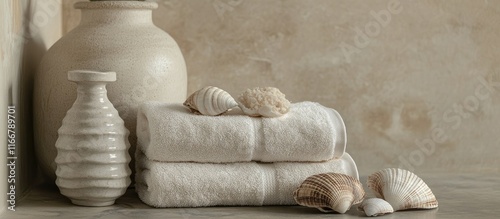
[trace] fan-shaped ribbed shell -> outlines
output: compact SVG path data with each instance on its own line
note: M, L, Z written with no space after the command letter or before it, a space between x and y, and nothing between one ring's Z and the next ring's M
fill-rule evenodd
M389 202L395 211L409 209L430 209L438 207L438 203L434 195L431 190L423 180L413 173L406 170L394 168L387 168L374 173L368 179L368 187L372 189L378 198L382 198Z
M188 97L184 103L184 105L190 109L193 113L197 114L208 115L212 116L219 115L228 111L238 105L234 99L230 94L223 90L219 88L211 86L207 86L195 92Z
M330 212L335 211L341 213L345 213L352 205L360 203L363 199L365 195L362 185L358 180L348 175L337 173L322 173L324 174L319 174L308 177L299 187L294 193L294 200L300 205L317 208L321 211L326 212Z
M370 199L366 199L358 206L358 210L363 211L368 216L379 216L390 213L393 213L394 211L391 205L386 201L382 199L378 198L368 198Z

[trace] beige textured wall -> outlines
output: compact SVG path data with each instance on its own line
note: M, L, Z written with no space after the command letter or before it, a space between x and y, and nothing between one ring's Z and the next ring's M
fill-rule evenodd
M154 14L154 22L177 40L186 59L189 76L189 93L207 85L219 86L236 96L246 88L257 86L274 86L280 88L291 101L316 101L338 110L345 120L348 130L348 150L358 164L360 173L365 175L384 167L399 166L417 171L471 171L500 172L498 127L500 122L500 63L498 59L500 55L500 1L398 1L378 0L374 1L320 0L311 1L295 0L158 0L160 7ZM64 1L64 30L68 31L78 23L79 15L71 6L74 1Z
M16 157L16 199L20 199L34 182L37 172L33 148L32 117L32 106L33 76L39 61L49 46L62 36L61 19L61 0L17 0L15 1L0 1L0 40L1 44L0 51L0 69L1 73L0 106L0 140L2 144L2 150L0 150L0 162L5 168L7 154L6 132L7 105L16 106ZM7 185L7 174L6 169L1 167L0 194L6 194L5 189ZM0 205L0 211L4 210L6 202L2 201Z

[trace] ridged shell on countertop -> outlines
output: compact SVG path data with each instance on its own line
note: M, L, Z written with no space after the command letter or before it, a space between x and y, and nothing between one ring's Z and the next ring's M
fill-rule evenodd
M197 114L208 115L213 116L222 114L239 105L230 94L223 90L219 88L211 86L207 86L195 92L188 97L184 103L184 106L188 107L193 113Z
M365 195L362 184L356 179L348 175L337 173L322 173L324 174L319 174L308 177L294 192L294 200L300 205L317 208L323 212L330 212L334 211L340 213L345 213L352 205L360 203L363 199Z
M394 168L388 168L379 171L369 176L367 181L368 187L372 189L377 197L385 200L390 203L394 210L394 211L410 209L430 209L438 207L438 203L433 193L426 183L419 177L410 171Z
M284 94L278 89L273 87L263 87L265 88L255 87L257 88L248 89L239 96L237 100L239 106L245 114L252 116L277 117L281 116L289 112L290 106L290 102L286 99Z
M370 199L366 199L358 206L358 210L362 211L368 216L380 216L386 214L393 213L394 211L391 205L386 201L382 199L378 198L368 198Z

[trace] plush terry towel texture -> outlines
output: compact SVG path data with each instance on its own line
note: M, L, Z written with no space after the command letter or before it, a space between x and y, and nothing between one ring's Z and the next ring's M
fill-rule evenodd
M180 162L190 161L195 162L221 163L255 161L273 162L292 161L324 161L341 157L344 153L346 145L346 130L341 116L334 110L312 102L303 102L292 104L290 112L281 117L274 118L251 117L234 113L220 116L210 116L196 115L180 104L171 104L156 102L148 102L140 106L138 116L137 127L138 147L149 159L157 161Z
M285 162L279 163L262 163L254 162L219 164L183 163L175 163L151 161L137 149L136 156L137 163L136 190L141 200L148 205L156 207L188 207L250 205L294 205L293 192L308 176L326 172L333 172L346 174L358 178L358 174L356 166L350 155L346 153L339 159L326 162L308 163Z

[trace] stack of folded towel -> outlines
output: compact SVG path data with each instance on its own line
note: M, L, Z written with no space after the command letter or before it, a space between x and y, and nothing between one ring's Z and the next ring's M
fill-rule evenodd
M249 117L236 110L220 116L210 116L196 115L180 104L171 104L155 102L147 102L139 108L137 127L138 144L136 154L136 189L142 202L155 207L192 207L226 205L294 205L293 192L308 176L326 172L342 173L358 178L357 168L349 154L345 153L346 141L346 131L341 116L334 110L312 102L293 103L288 114L275 118Z

